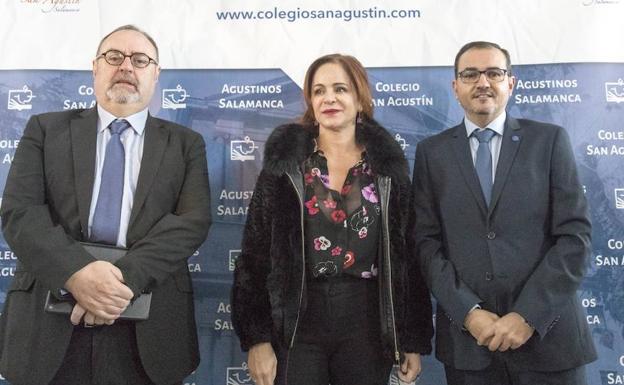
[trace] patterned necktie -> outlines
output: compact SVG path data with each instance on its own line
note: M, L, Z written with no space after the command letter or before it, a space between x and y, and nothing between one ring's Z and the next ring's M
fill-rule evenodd
M487 207L489 207L493 182L492 181L492 157L489 145L489 142L496 133L487 128L481 131L477 130L473 131L472 135L478 139L479 143L476 156L475 167L485 199Z
M120 139L121 132L132 126L125 120L115 120L108 127L111 132L111 136L106 148L104 163L102 170L100 188L92 223L90 240L94 242L116 245L117 241L119 229L124 180L125 158L125 153L123 145Z

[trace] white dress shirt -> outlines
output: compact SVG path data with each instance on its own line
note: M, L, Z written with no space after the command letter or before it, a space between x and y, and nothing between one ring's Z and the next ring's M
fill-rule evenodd
M120 137L125 153L124 181L119 231L117 239L117 246L126 247L126 236L140 169L145 135L144 133L146 121L148 114L147 108L137 113L121 119L127 120L132 127L123 131ZM89 237L91 233L92 223L101 183L101 177L107 145L111 135L108 127L112 121L119 119L97 104L98 115L95 172L93 191L88 222Z

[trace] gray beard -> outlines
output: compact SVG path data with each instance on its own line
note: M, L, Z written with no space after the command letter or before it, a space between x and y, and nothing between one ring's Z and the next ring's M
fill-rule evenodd
M116 90L113 86L106 91L106 94L110 100L116 103L121 104L130 104L139 102L141 99L139 92L128 92L124 90Z

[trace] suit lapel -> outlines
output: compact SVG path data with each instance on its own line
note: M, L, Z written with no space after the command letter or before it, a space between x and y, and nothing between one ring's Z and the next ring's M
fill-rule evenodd
M162 160L168 140L169 132L166 128L150 115L148 115L145 128L145 133L144 146L139 175L130 218L128 227L129 231L137 217L138 213L142 207L154 181Z
M85 238L88 236L88 221L94 181L97 132L97 121L98 117L96 108L92 108L81 113L78 118L71 120L70 125L71 149L73 157L74 181L82 233Z
M521 132L521 128L518 121L508 116L505 123L505 129L496 171L495 179L492 192L491 203L489 207L489 211L491 214L499 199L520 145L522 137Z
M452 143L453 151L460 169L465 181L473 195L479 206L484 213L487 212L484 198L474 166L470 149L468 138L466 134L466 129L464 123L459 124L461 125L456 126L453 135Z

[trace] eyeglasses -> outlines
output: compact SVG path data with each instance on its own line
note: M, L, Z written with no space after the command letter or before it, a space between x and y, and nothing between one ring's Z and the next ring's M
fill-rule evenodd
M158 62L147 55L143 53L137 52L127 55L117 50L112 49L108 51L103 53L96 57L96 59L104 58L107 63L113 66L120 66L124 61L126 57L129 57L132 65L136 68L145 68L151 63L158 65Z
M462 71L457 74L463 83L469 84L478 82L481 76L481 74L485 74L487 80L491 82L497 83L503 81L509 70L497 68L490 68L483 71L481 71L474 69L466 69Z

